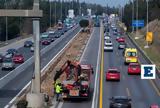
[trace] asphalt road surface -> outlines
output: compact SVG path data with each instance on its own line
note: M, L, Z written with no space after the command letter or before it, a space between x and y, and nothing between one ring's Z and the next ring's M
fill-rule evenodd
M117 36L113 35L113 31L111 29L111 34L112 40L114 47L114 51L112 52L104 52L104 66L103 90L103 108L109 108L109 98L113 96L129 96L132 100L132 107L135 108L149 108L150 105L155 103L156 104L160 105L160 97L149 80L142 80L140 77L140 75L128 75L127 72L127 65L124 65L124 59L122 55L122 50L119 50L118 47L118 42L116 41L116 37ZM105 78L105 74L108 69L112 67L115 67L119 69L121 74L121 78L120 82L106 82ZM147 64L147 63L143 57L143 56L139 54L139 58L141 63ZM129 47L135 47L130 41L127 37L127 43Z
M98 54L99 48L100 33L100 29L97 27L98 28L94 28L93 35L91 35L91 38L90 38L88 46L87 46L83 56L81 60L81 63L84 64L91 64L93 66L94 72L94 73L91 78L91 89L92 93L90 94L93 94L94 88L94 84L96 71L97 65ZM60 102L58 108L91 108L92 103L92 99L88 100L84 100L68 101ZM93 97L92 95L91 98Z
M7 85L0 89L0 108L3 108L17 93L31 80L34 68L34 64L32 63L29 67L20 73L22 74L20 74L14 79L10 81ZM61 40L56 44L51 45L52 49L46 52L42 55L41 56L41 69L58 53L69 41L80 29L80 27L78 27L63 38L61 38ZM19 49L19 52L24 54L26 60L30 58L33 54L28 50L30 49L24 48L23 47ZM4 73L1 71L0 70L0 74L1 78L3 76L8 72L9 73L7 70L6 73ZM45 47L43 46L41 46L41 49Z

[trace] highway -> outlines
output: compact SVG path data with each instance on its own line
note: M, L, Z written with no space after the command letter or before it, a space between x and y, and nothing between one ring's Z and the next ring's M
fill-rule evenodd
M33 55L28 48L23 48L18 49L19 52L24 54L25 60L29 60L29 62L31 62L29 66L23 68L26 68L15 78L10 81L4 86L0 89L0 108L3 108L18 92L31 80L33 72L34 67L33 63L33 57L32 60L30 59ZM64 35L62 36L54 42L50 44L51 45L44 47L46 46L41 46L41 69L59 52L69 41L73 37L79 32L80 28L81 27L76 27L76 28L69 31ZM2 72L1 70L0 75L2 77L8 73L12 72L13 71L8 71Z
M97 62L99 64L98 59L98 57L99 53L98 55L99 47L100 35L100 31L98 27L96 28L94 28L94 30L89 40L89 42L83 55L81 59L81 63L84 64L91 64L93 66L94 72L94 73L91 79L91 95L93 95L94 87L95 77L97 68L98 68L99 68L99 66L98 64L98 67L97 66ZM92 99L89 100L85 101L87 100L82 101L84 100L77 101L79 100L75 101L68 101L60 102L58 106L58 108L72 108L70 107L75 108L91 108L92 103Z
M156 91L153 86L153 84L149 81L151 80L142 80L140 77L140 75L128 75L127 72L127 67L128 66L124 65L124 59L122 55L122 50L119 50L118 47L118 42L116 41L116 37L117 36L113 35L113 31L111 29L111 36L114 48L114 51L112 52L104 52L104 66L103 77L104 75L103 82L103 104L102 102L103 108L109 108L109 98L111 98L113 96L129 96L132 100L132 107L135 108L149 108L150 105L155 103L156 104L160 105L160 96ZM112 67L115 67L119 69L121 74L121 78L120 82L106 82L105 77L106 70ZM142 64L147 64L147 63L142 55L139 52L139 59ZM128 47L135 47L128 38L126 35L127 43ZM157 80L159 80L158 78Z

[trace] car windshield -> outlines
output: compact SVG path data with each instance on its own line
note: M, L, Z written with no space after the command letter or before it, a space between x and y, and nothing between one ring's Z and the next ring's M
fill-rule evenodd
M135 68L140 68L140 66L138 65L130 65L130 67Z
M120 73L116 70L109 70L108 73Z
M7 63L11 63L12 61L12 59L5 59L4 62Z
M134 57L136 56L136 52L127 52L127 56Z
M122 103L130 101L126 98L116 98L118 99L114 99L114 102L118 103Z

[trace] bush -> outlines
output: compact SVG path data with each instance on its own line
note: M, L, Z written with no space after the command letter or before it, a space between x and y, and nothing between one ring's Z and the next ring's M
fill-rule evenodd
M84 28L88 26L89 26L89 21L84 19L80 21L79 24L82 28Z

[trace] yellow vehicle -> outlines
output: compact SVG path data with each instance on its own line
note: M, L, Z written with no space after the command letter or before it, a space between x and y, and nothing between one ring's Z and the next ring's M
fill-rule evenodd
M138 60L137 49L135 48L126 48L124 52L125 62L125 64L134 63L138 62Z

